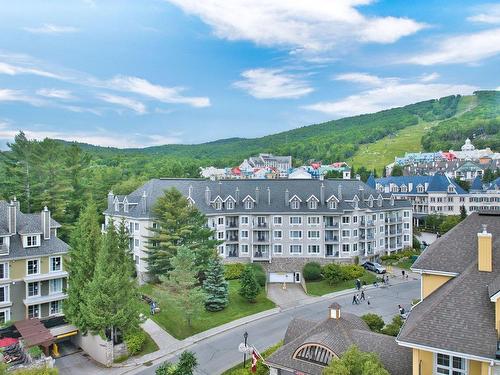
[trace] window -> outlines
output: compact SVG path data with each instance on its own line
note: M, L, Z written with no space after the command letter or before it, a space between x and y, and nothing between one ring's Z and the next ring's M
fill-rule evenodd
M34 235L36 236L27 236L27 247L32 247L37 246L38 238L38 236Z
M218 217L218 225L224 225L224 217Z
M63 283L61 278L57 279L53 279L49 281L49 294L62 293L63 289Z
M222 208L222 201L219 199L215 201L214 204L214 208L217 210L221 210Z
M290 254L301 254L302 252L302 245L298 245L294 244L296 245L290 245Z
M290 225L298 225L302 224L302 217L298 216L291 216L289 220Z
M289 236L292 239L302 239L302 231L298 230L292 230L294 231L290 231Z
M406 230L410 229L410 223L403 223L403 228Z
M136 265L139 265L140 259L141 258L137 255L135 255L134 260Z
M10 320L10 309L4 309L0 310L0 324L3 324Z
M274 244L273 247L273 253L276 254L282 254L282 245L280 244Z
M280 230L277 230L273 231L273 236L275 240L283 239L282 238L282 231Z
M404 235L404 240L405 242L409 242L410 240L410 239L409 235Z
M4 286L0 286L0 303L7 302L11 301L10 300L9 290L9 286L7 285L2 285Z
M349 252L349 244L342 244L342 251L345 252Z
M139 231L140 228L139 223L135 223L134 228L135 231Z
M300 207L300 203L298 199L294 199L291 203L291 208L294 209L299 209Z
M40 287L39 282L32 282L27 284L27 291L28 297L32 297L39 296L40 294Z
M454 193L455 191L455 187L453 185L449 185L448 188L448 193Z
M217 239L220 240L224 240L224 232L217 232Z
M404 211L403 213L403 217L408 218L410 217L410 211Z
M134 245L137 249L139 247L140 243L139 239L134 239Z
M320 232L318 231L308 231L308 239L319 239L320 237Z
M308 245L308 253L311 254L319 254L320 252L320 246L318 245Z
M231 210L235 209L234 208L234 201L231 199L230 199L226 201L226 209Z
M154 222L153 221L152 228L154 229L158 229L159 227L158 223Z
M379 229L379 233L381 233L381 235L384 231L384 226L380 226Z
M424 187L422 185L418 185L417 188L417 192L419 193L423 193L424 191Z
M240 252L243 254L248 254L249 250L249 248L247 244L242 244L244 245L240 245Z
M350 236L350 230L342 230L342 237L345 238L349 238Z
M342 223L345 224L349 224L350 222L350 217L346 216L342 216Z
M379 220L383 220L384 219L384 215L385 214L381 213L379 215Z
M353 223L357 223L358 221L358 217L357 216L353 216Z
M353 252L357 252L358 250L358 244L356 243L352 245L352 250Z
M32 260L28 260L27 263L27 274L30 275L35 275L40 273L39 266L39 261L38 259L34 259Z
M280 216L275 216L274 215L273 220L274 225L282 225L282 217Z
M335 357L334 353L327 349L319 345L305 344L297 351L293 358L312 363L322 366L327 366L331 361L331 359Z
M337 208L337 204L334 200L330 200L332 201L329 201L328 205L329 209L335 209Z
M384 245L384 239L380 239L379 242L379 246L383 247Z
M467 363L466 359L459 357L451 356L439 353L437 353L435 357L436 359L435 367L437 375L438 374L459 375L463 375L467 374Z
M218 245L219 252L220 254L224 254L224 247L225 246L221 245L219 247Z
M308 224L311 225L319 225L320 223L320 217L316 216L312 216L308 217Z
M59 256L55 257L51 257L50 260L49 272L55 272L62 271L62 258Z
M9 263L0 263L0 279L8 279L9 277Z
M241 238L244 239L248 239L249 235L249 231L247 230L242 230L241 233Z
M310 209L317 209L318 202L314 199L312 199L308 202L309 208Z
M243 225L248 225L249 221L249 217L247 216L241 216L240 219L240 223Z
M253 207L253 203L252 201L248 199L248 200L245 201L245 209L252 209Z
M53 301L51 302L50 303L50 310L49 314L52 315L60 314L62 311L62 306L61 301Z
M353 237L357 237L358 235L358 231L359 230L355 229L353 231Z
M40 305L30 305L32 306L28 306L28 318L39 318L40 316Z

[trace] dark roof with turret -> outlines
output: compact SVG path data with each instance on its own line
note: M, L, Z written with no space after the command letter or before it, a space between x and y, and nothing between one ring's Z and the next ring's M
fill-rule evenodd
M129 205L128 212L124 211L123 203L119 205L119 210L115 211L112 205L104 213L111 215L123 215L128 217L145 218L151 216L151 209L159 198L167 189L174 188L180 191L183 195L192 199L197 207L205 214L212 214L221 213L210 204L206 204L207 192L210 196L210 201L213 202L218 196L224 201L230 197L238 201L233 210L223 210L224 213L248 213L299 212L308 211L312 213L354 211L354 198L359 199L359 208L367 208L374 211L407 208L412 207L410 202L396 200L393 207L390 201L390 195L382 194L382 207L378 206L376 200L373 207L369 207L368 197L372 196L376 199L381 194L361 181L357 180L330 179L326 180L291 180L287 179L255 180L227 180L215 181L200 179L152 179L132 193L126 196ZM320 201L322 185L324 190L324 201L320 203L316 209L307 209L306 201L313 195ZM286 196L290 199L296 195L302 201L300 210L294 210L286 201ZM336 211L329 209L325 201L334 195L339 201ZM253 209L245 210L243 202L245 198L255 200ZM124 196L114 196L119 202L123 202Z

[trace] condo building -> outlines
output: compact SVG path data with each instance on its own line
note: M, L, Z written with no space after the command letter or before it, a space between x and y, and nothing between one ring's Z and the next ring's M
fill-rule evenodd
M296 283L301 281L300 271L306 262L316 260L322 263L334 261L352 261L353 257L372 258L412 246L412 208L410 202L395 199L393 195L380 193L358 180L231 180L213 181L201 179L153 179L127 196L109 194L104 226L124 219L129 230L130 241L139 277L147 280L147 239L151 234L149 229L156 225L151 211L157 200L167 189L176 188L207 217L207 225L213 229L215 238L222 241L218 249L219 254L227 262L261 262L269 273L270 282L293 277Z

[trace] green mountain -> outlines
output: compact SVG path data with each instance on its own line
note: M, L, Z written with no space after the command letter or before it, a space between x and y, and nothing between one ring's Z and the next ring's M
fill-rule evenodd
M363 147L388 137L397 137L398 133L404 129L423 123L433 124L423 135L422 140L418 139L411 140L420 148L420 142L424 150L455 149L461 145L466 137L474 138L476 144L480 147L486 144L495 149L500 149L499 119L500 111L500 91L478 91L472 96L450 96L435 100L429 100L397 108L310 125L258 138L232 138L191 145L169 145L149 147L138 149L124 149L104 148L90 145L80 144L84 149L96 154L131 154L156 155L211 160L216 164L223 163L235 163L248 156L262 152L268 152L285 155L292 155L298 164L311 159L329 162L353 158Z

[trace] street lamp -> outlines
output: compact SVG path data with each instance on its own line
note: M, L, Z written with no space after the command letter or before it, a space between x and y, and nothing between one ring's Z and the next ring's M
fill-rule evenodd
M245 348L244 355L243 368L245 368L246 360L246 351L247 343L248 333L245 331L244 335L243 333Z

